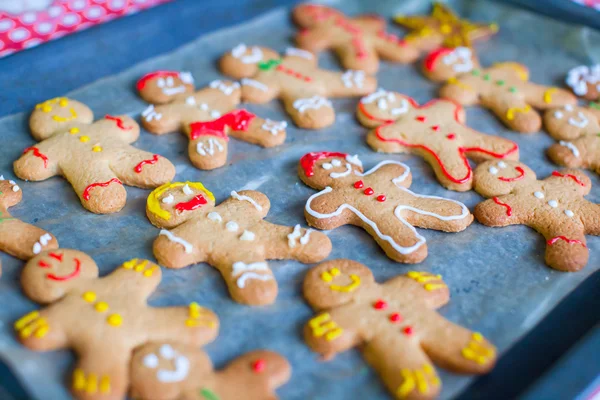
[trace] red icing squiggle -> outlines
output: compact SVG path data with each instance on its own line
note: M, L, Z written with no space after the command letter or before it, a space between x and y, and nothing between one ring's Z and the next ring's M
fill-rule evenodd
M238 131L247 131L252 120L256 117L254 114L242 109L228 113L215 120L204 122L197 122L190 124L190 136L191 140L194 140L201 136L206 135L215 136L227 141L229 140L224 128L228 127L233 130Z
M552 245L556 243L556 242L560 240L564 241L569 244L579 244L583 246L583 247L587 247L582 241L574 239L570 239L564 236L557 236L547 240L547 245Z
M312 78L308 76L302 74L290 68L284 66L280 64L276 68L277 71L280 71L285 73L289 75L304 81L308 82L312 81Z
M27 148L23 151L23 154L25 154L30 151L32 151L34 156L42 159L44 163L44 168L47 168L48 166L48 157L42 153L40 152L38 148L32 146Z
M429 71L432 71L438 59L443 56L452 52L453 50L451 49L442 47L435 50L429 53L426 57L424 61L424 68Z
M203 205L207 204L207 200L205 198L201 193L190 200L186 202L183 202L176 204L175 208L178 212L189 211L195 210Z
M54 274L48 274L46 275L47 279L57 281L67 281L72 279L76 277L80 274L81 268L81 262L78 258L74 258L75 266L75 270L71 273L67 275L62 276L58 276Z
M154 155L152 159L144 160L142 161L134 167L134 171L137 173L141 173L144 165L151 165L155 164L159 161L159 157L158 155Z
M511 216L512 214L512 210L511 206L507 204L500 201L498 197L493 197L493 199L492 200L497 204L506 208L506 212L507 216Z
M117 183L122 185L122 182L117 178L112 178L112 179L106 182L94 183L87 186L83 192L82 196L85 200L89 200L90 198L90 193L93 188L98 187L106 187L110 185L112 183Z
M518 176L511 178L503 177L499 177L498 179L505 182L510 182L517 181L524 178L524 176L525 172L523 168L519 166L518 165L515 169L519 174Z
M160 77L174 77L178 78L180 75L180 73L176 71L157 71L146 74L143 77L139 79L136 85L137 90L140 91L144 88L147 82L153 79Z
M576 183L583 187L585 187L585 183L581 181L578 177L572 174L563 174L557 171L553 171L552 174L552 176L561 177L567 177L574 180Z
M105 117L105 119L109 120L114 121L119 129L124 130L130 130L133 128L131 127L127 127L125 126L123 121L121 118L112 116L107 114Z
M306 176L310 177L314 175L314 166L317 161L325 158L334 157L346 158L349 154L337 152L323 152L314 152L308 153L303 156L300 161L300 165L303 169Z

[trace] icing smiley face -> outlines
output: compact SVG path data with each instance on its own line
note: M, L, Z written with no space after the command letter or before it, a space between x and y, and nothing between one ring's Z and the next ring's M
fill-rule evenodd
M397 93L389 92L380 88L377 91L365 97L360 100L359 107L365 115L370 115L381 121L392 121L409 111L412 107L416 106L411 98L402 96Z
M566 105L561 109L557 110L552 114L555 119L560 120L564 120L570 125L576 128L585 128L590 122L589 118L585 114L585 113L578 109L576 110L573 105Z
M48 100L36 105L36 106L30 118L30 125L32 134L36 140L41 140L47 138L58 130L62 129L67 130L72 127L93 122L93 113L86 105L75 100L64 97L59 97Z
M98 270L96 265L92 259L87 255L79 251L71 250L56 249L43 252L30 261L25 267L21 279L28 282L27 286L23 288L27 295L34 300L44 304L58 299L64 295L67 291L83 279L92 279L98 277Z
M536 174L526 165L516 161L506 160L502 161L490 161L484 162L477 166L474 172L474 186L477 192L487 197L492 197L491 193L496 193L505 194L509 193L516 187L536 180Z
M185 219L184 212L193 211L203 207L212 208L215 202L214 195L209 191L199 182L179 182L175 183L168 183L158 188L151 193L147 200L147 210L151 223L155 217L162 220L161 225L165 225L165 220L168 227L175 226L181 223Z
M164 344L159 347L157 354L153 352L145 355L143 358L143 365L147 368L152 369L156 371L156 380L162 383L167 383L180 382L186 379L189 373L190 365L190 360L185 356L179 353L169 344Z
M425 59L423 65L423 73L430 79L434 81L445 81L459 74L470 72L479 65L476 57L471 48L465 47L458 47L456 48L440 48L429 53Z
M164 71L156 71L144 75L137 83L137 88L142 98L149 102L157 104L165 103L171 101L173 97L191 93L194 91L194 79L190 72Z
M334 185L336 181L340 181L347 177L351 177L357 173L362 173L362 164L356 155L352 156L345 153L329 152L314 152L304 155L301 160L299 168L303 171L304 175L316 181L323 182L330 182L329 185Z
M504 176L502 170L510 170L507 164L503 161L499 161L493 165L489 165L488 172L493 175L496 175L498 180L505 182L512 182L524 179L525 174L525 170L519 165L515 165L512 169L517 173L513 177L511 172L505 173L512 176Z

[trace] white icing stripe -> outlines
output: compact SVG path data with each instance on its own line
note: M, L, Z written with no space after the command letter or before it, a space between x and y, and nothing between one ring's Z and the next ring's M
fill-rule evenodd
M241 60L241 62L245 64L249 64L256 63L262 60L263 56L262 50L258 47L254 46L248 49L248 47L242 43L232 49L231 52L232 56L236 58ZM249 51L250 49L250 54L245 54Z
M314 57L312 53L308 51L296 48L288 48L285 50L285 54L289 56L294 56L304 58L310 60L312 60Z
M153 120L159 120L162 118L162 114L159 113L155 111L155 109L154 105L149 105L142 113L142 115L147 122L151 122Z
M287 127L287 122L285 121L275 121L268 119L267 118L261 127L261 129L262 129L269 132L274 136L278 135L280 132L284 131Z
M583 128L587 126L589 121L588 120L584 114L580 111L576 114L579 119L573 118L575 117L570 117L568 121L569 124L575 126L579 128Z
M180 86L176 87L166 87L162 89L163 93L168 96L173 96L173 95L185 92L186 89L185 86Z
M330 173L330 177L334 178L335 179L342 177L344 177L350 175L352 171L352 168L350 164L348 163L346 163L346 171L342 172L334 172Z
M196 148L197 153L203 156L207 156L207 154L211 156L215 155L215 150L219 152L223 152L224 148L218 140L211 138L209 138L206 143L198 142Z
M364 84L365 79L365 75L364 71L348 70L342 74L341 79L345 87L350 88L356 87L358 88L362 88Z
M175 358L174 364L175 368L174 370L169 370L159 369L156 374L157 380L161 382L168 383L180 382L184 380L188 375L190 367L190 362L184 355L180 355Z
M310 240L310 234L315 230L311 229L307 229L305 233L300 239L300 244L302 245L306 245Z
M293 232L287 235L288 241L288 246L291 248L295 248L298 242L298 238L301 245L304 245L308 243L310 239L310 234L315 230L311 229L307 229L303 236L301 233L301 227L298 223L294 228Z
M406 209L420 214L434 217L446 221L462 219L469 215L469 209L463 204L456 201L435 196L418 195L411 191L396 184L404 181L410 172L409 167L402 163L388 160L380 163L370 170L362 174L355 172L357 176L365 176L374 172L384 165L389 164L396 164L402 166L405 170L402 175L392 180L400 190L407 192L416 197L422 198L437 199L453 202L461 207L461 214L452 216L444 216L405 205L400 205L395 208L394 214L400 221L403 224L413 232L417 241L414 245L407 247L402 246L396 243L392 237L383 234L379 229L377 225L358 210L349 204L342 204L335 212L328 214L323 214L316 211L311 208L311 204L314 199L333 190L330 186L308 198L305 208L308 214L316 218L321 219L339 216L343 211L347 209L351 211L356 215L366 224L371 227L377 236L381 239L387 242L399 253L405 255L413 252L426 242L425 238L418 233L415 228L402 217L399 212Z
M255 200L248 196L243 195L239 195L235 190L230 193L231 197L232 197L240 201L246 201L252 204L258 211L262 211L262 206L255 201Z
M304 98L298 99L294 101L293 106L298 112L303 113L309 109L318 109L322 107L327 107L331 108L332 106L331 102L325 98L321 96L316 95L310 98Z
M396 102L396 97L394 93L389 92L381 88L379 88L376 92L364 97L360 101L364 104L369 104L377 101L377 106L379 110L386 111L389 109L390 103ZM408 112L409 108L409 102L404 98L400 98L400 107L391 108L390 111L391 115L394 116L400 115Z
M462 73L468 72L473 69L472 54L470 49L466 47L457 47L450 53L443 57L443 63L447 65L452 65L452 67L455 72Z
M245 78L241 79L241 84L245 86L250 86L260 90L264 92L268 92L269 89L268 86L256 80L248 78Z
M270 271L266 262L256 262L248 264L240 261L233 264L233 269L232 274L234 277L249 271Z
M235 90L240 88L240 84L238 82L234 82L230 85L224 84L226 83L220 80L215 80L210 83L209 86L214 89L217 89L224 93L224 94L228 96L232 94Z
M264 281L271 280L274 278L270 275L253 273L254 272L247 272L249 273L245 273L239 278L238 279L236 283L239 288L244 288L247 280L252 279Z
M179 237L178 237L169 231L164 229L162 229L159 234L159 236L165 236L171 241L175 243L177 243L183 246L186 254L187 253L188 254L192 252L193 247L190 243Z
M566 147L572 152L575 157L580 157L580 152L576 145L570 142L560 140L559 143L562 146Z

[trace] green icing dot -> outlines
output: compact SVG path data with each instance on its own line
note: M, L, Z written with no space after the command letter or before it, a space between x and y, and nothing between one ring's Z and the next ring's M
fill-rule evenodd
M591 104L590 102L590 107L596 109L600 109L600 103L592 102Z
M206 388L202 388L200 391L200 395L206 400L219 400L219 398L215 393L210 390Z
M498 86L503 86L505 83L505 81L501 80L497 80L496 83Z
M483 77L484 80L489 81L490 79L491 78L489 74L485 74Z
M512 93L516 93L517 91L516 87L512 86L509 88L509 91Z
M475 76L479 76L480 74L480 70L476 69L472 70L471 74Z

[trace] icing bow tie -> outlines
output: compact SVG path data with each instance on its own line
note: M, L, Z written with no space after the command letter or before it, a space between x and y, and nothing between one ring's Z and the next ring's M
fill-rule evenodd
M282 60L280 59L271 59L266 61L262 61L258 63L258 68L261 70L267 71L272 69L275 68L281 64Z

